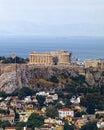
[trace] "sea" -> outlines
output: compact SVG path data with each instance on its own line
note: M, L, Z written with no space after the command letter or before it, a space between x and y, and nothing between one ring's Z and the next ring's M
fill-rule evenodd
M66 38L62 37L64 38L31 38L23 39L25 38L15 39L17 38L2 40L0 38L0 56L10 57L13 53L16 53L16 56L19 56L25 58L29 58L29 53L32 52L46 52L58 50L64 50L68 51L72 53L72 60L78 59L79 61L83 62L84 60L91 59L104 59L104 38L88 38L90 37L84 38Z

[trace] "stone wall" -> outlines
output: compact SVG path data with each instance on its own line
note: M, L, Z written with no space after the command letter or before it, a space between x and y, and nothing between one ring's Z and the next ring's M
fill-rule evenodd
M93 67L96 68L104 69L104 60L86 60L85 63L85 68Z

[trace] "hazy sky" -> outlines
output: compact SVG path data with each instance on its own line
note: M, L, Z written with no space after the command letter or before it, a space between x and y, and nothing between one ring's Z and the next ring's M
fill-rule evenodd
M22 36L40 36L51 37L49 36L58 37L81 36L99 36L104 37L104 0L0 0L0 35L1 37L5 36L8 37L17 36L15 37Z

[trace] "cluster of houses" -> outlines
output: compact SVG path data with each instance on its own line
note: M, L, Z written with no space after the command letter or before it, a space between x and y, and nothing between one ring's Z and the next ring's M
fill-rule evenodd
M96 121L97 123L97 127L100 129L104 128L104 121L101 119L97 119L96 116L97 114L102 115L104 116L104 111L98 111L93 115L84 115L81 117L75 117L75 112L77 111L79 112L84 111L84 108L80 106L80 103L81 97L79 97L73 96L70 100L72 107L70 108L66 108L65 105L64 101L63 101L59 99L57 94L55 93L51 93L42 91L37 93L33 96L27 96L22 100L19 99L18 96L14 96L8 97L3 100L3 97L0 97L0 110L4 110L6 112L1 112L0 115L0 120L3 121L7 121L7 120L12 124L14 124L16 122L27 122L29 117L32 113L35 113L41 115L45 117L44 124L43 126L39 128L35 128L35 130L63 130L63 127L65 123L66 120L69 124L74 126L76 130L78 130L84 125L90 121ZM46 108L50 106L46 105L43 108L39 109L38 108L39 104L37 98L35 97L40 96L38 95L45 96L45 99L44 104L48 104L57 101L63 106L62 108L57 110L58 112L58 117L57 117L54 119L51 118L46 116ZM18 128L14 127L6 127L5 130L15 130ZM19 120L15 119L15 112L19 114ZM31 130L31 129L24 127L23 130ZM0 130L3 130L3 128L0 128Z

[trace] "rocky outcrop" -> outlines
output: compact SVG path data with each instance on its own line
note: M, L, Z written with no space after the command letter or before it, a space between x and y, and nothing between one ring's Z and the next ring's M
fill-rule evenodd
M16 79L16 75L15 72L10 72L8 73L3 73L0 77L0 90L6 92L6 93L10 93L17 89Z
M85 74L86 82L87 82L89 86L93 86L97 87L98 86L99 87L104 84L104 71L102 70L97 70L91 69L93 70L87 69L87 70Z
M86 70L83 68L74 67L76 68L69 67L65 67L47 66L41 66L19 65L12 65L12 67L11 68L10 64L8 68L7 66L3 68L6 71L0 71L1 72L0 79L0 91L5 91L7 93L12 93L14 91L23 87L29 87L33 87L33 86L31 86L31 80L38 79L44 79L48 81L51 77L53 75L57 76L58 75L63 75L68 77L69 79L73 77L77 77L81 74L85 75L85 85L92 86L101 86L99 85L104 84L104 78L103 74L104 72L101 70L96 70L96 71L92 69L93 70L88 69ZM34 87L37 87L35 84L34 84ZM10 67L10 71L9 69Z

